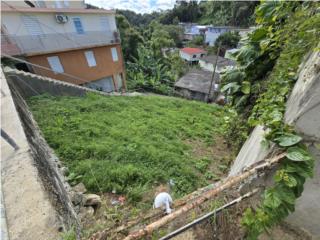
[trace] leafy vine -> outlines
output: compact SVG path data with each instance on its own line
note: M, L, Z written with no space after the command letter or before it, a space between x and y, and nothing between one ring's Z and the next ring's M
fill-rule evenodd
M228 93L229 102L248 120L248 126L264 125L270 130L264 143L274 142L280 148L287 152L287 156L281 163L274 176L274 185L265 190L262 202L257 209L247 208L241 223L247 228L247 239L257 239L259 234L285 218L291 212L295 210L295 201L302 193L305 180L313 175L314 162L305 145L301 142L302 138L296 134L292 128L284 123L285 103L297 78L299 65L306 53L313 50L318 44L320 24L319 3L301 2L268 1L260 4L256 10L256 20L258 27L244 41L243 46L234 56L238 64L237 68L226 71L223 75L224 85L221 90Z

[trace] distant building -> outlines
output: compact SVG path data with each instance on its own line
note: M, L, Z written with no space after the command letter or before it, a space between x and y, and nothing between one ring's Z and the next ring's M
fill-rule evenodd
M20 63L16 65L20 70L28 70L40 75L46 76L63 81L74 83L80 85L84 85L107 92L114 91L120 91L125 88L125 77L120 39L115 20L115 11L111 10L97 9L86 9L84 1L42 1L1 1L1 22L1 47L2 53L13 56L18 56L23 58L27 61L51 69L51 71Z
M214 46L214 44L217 38L222 34L226 32L230 31L230 27L215 27L212 26L208 27L206 32L205 33L205 43L210 46Z
M217 57L216 55L207 55L209 56L205 56L199 60L199 64L202 69L213 72L215 63L216 61L217 60L216 73L220 73L223 69L229 66L235 66L236 64L234 61L223 57L218 56L218 60L216 59Z
M207 30L205 33L205 43L210 46L214 46L214 44L217 38L222 34L228 32L235 32L235 31L239 32L240 36L242 37L246 35L250 30L251 29L243 29L235 27L225 26L207 26Z
M182 77L175 83L175 87L176 93L182 97L189 99L203 101L208 101L208 95L211 81L212 77L212 72L203 70L195 69L191 69L187 74ZM220 78L219 74L215 74L210 96L210 100L211 99L215 100L218 95L219 95L218 90L219 85L217 84Z
M180 57L186 61L190 63L196 62L196 63L203 57L208 53L204 50L199 48L191 48L188 47L180 49Z
M207 27L206 26L191 24L183 24L183 26L185 30L184 35L184 39L187 40L193 40L195 37L200 36L204 36L206 31L207 31Z

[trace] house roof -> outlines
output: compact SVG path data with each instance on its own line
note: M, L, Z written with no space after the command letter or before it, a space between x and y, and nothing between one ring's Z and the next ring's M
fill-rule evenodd
M236 62L232 60L222 57L218 56L217 66L219 67L234 66L236 65ZM217 56L218 55L207 55L209 56L205 56L200 59L200 61L203 61L207 63L211 63L214 64L216 60Z
M17 12L24 13L22 12L29 13L78 13L95 14L99 13L106 14L113 14L116 12L113 10L97 9L93 9L73 8L43 8L19 7L15 7L17 6L11 7L6 6L3 4L1 4L1 12Z
M187 48L183 48L179 50L182 51L186 53L192 55L190 54L205 53L207 52L202 49L198 48L193 48L185 47Z
M182 77L175 83L175 87L187 89L192 91L204 93L208 93L212 76L212 72L203 70L195 69L191 69L187 74ZM215 83L216 82L218 82L220 78L218 73L217 72L214 76ZM214 90L214 86L212 86L212 90Z

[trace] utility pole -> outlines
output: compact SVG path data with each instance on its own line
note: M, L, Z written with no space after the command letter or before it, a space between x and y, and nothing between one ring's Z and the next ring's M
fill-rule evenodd
M217 65L217 63L219 56L221 46L221 42L220 41L217 52L216 57L215 63L212 76L209 89L208 94L207 102L209 103L210 101L210 97L212 89L213 84L215 83L214 78Z

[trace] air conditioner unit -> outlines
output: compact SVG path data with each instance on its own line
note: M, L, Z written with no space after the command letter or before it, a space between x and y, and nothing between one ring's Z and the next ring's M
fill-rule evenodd
M56 22L62 24L68 22L68 16L62 14L58 14L54 17L56 17Z

